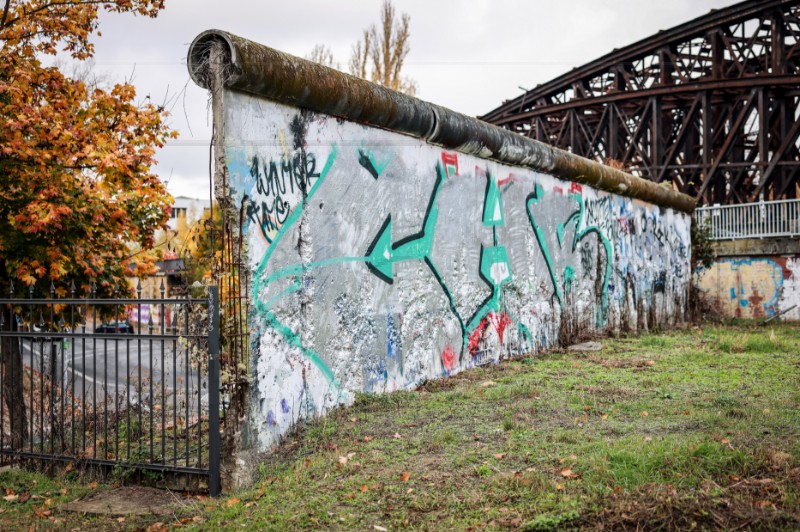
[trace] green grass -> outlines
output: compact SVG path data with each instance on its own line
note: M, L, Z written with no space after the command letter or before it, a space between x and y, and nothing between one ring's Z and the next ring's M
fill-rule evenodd
M382 396L360 395L354 405L304 427L258 467L258 481L252 488L209 502L197 510L203 523L189 523L203 529L373 529L461 529L491 526L541 530L599 527L685 529L749 528L800 529L800 328L779 324L768 328L743 324L603 341L604 350L593 353L554 352L463 372L449 379L428 383L419 390ZM38 518L19 504L0 502L0 528ZM9 472L2 480L29 473Z

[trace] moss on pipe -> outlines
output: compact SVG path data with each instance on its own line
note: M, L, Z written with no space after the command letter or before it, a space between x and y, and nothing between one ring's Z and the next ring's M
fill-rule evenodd
M511 165L526 167L610 192L690 213L696 208L694 198L637 177L482 121L392 90L313 62L290 55L220 30L208 30L197 36L191 45L188 56L188 69L193 80L202 87L209 88L209 51L215 44L223 46L225 54L225 86L232 90L244 92L292 106L303 108L425 139L429 143Z

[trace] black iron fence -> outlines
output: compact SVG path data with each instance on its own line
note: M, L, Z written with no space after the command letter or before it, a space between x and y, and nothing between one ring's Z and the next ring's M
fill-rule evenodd
M220 427L219 298L217 286L209 287L209 298L165 299L163 287L159 298L121 298L97 298L95 288L84 297L77 297L74 285L66 297L58 298L51 284L48 297L35 297L33 286L21 295L11 288L7 298L0 300L0 391L0 461L21 460L59 461L206 476L211 495L220 493Z

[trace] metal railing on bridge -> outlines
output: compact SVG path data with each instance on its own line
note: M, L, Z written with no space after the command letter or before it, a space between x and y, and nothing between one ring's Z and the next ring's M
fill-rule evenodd
M726 240L762 238L795 237L800 236L800 199L792 199L733 205L716 205L697 208L694 215L695 222L709 226L711 240Z

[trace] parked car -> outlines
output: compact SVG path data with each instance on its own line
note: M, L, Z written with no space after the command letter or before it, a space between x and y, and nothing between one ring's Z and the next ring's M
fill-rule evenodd
M132 334L134 333L134 329L133 325L127 322L120 322L117 321L113 322L106 322L96 327L95 332L98 333L123 333Z

